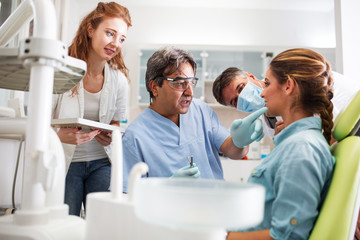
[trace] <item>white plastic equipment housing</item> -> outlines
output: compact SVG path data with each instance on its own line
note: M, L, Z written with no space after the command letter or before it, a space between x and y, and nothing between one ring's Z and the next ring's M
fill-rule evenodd
M0 28L0 45L4 46L33 16L34 20L33 37L25 40L18 49L1 48L0 53L5 53L0 56L0 87L4 87L12 81L3 81L12 70L7 72L1 71L16 66L16 70L25 70L25 74L13 75L9 80L20 79L20 86L16 85L7 88L17 90L29 90L28 118L18 121L14 119L8 121L0 120L0 134L18 134L25 135L25 157L23 179L23 187L21 207L14 215L0 218L0 237L8 238L12 233L14 239L33 239L29 236L50 236L47 229L55 229L54 231L61 229L67 229L69 233L74 233L72 239L81 239L84 232L80 227L85 222L79 218L73 221L69 219L67 206L63 203L65 171L65 159L60 140L50 127L52 98L54 86L54 71L63 72L67 75L75 75L75 80L66 90L63 86L61 92L68 90L80 81L86 70L86 64L82 61L73 59L67 56L67 49L57 39L56 11L51 0L24 0L9 17ZM21 235L26 228L29 235ZM74 68L67 66L76 63ZM70 223L63 225L62 221ZM59 240L65 235L59 235ZM48 239L40 237L36 239ZM70 222L74 222L73 226Z

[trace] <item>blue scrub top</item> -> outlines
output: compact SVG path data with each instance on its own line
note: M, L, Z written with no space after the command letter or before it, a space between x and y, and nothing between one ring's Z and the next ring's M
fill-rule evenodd
M220 148L223 143L230 135L229 131L221 124L215 112L205 103L198 99L193 99L188 111L186 114L180 114L180 127L170 120L162 116L151 109L147 108L129 125L123 137L124 192L127 192L128 179L131 168L138 162L145 162L149 167L149 171L146 177L170 177L179 169L190 164L187 158L193 156L194 163L197 165L200 171L200 178L219 179L223 179L223 171L218 153Z
M271 237L275 239L308 239L311 230L319 213L319 209L326 195L332 175L333 167L335 162L333 157L330 152L330 148L322 134L321 129L321 119L317 117L309 117L296 121L287 127L274 137L275 148L263 161L259 166L254 169L249 178L248 182L257 183L263 185L266 189L264 221L258 226L247 231L252 231L264 229L270 229Z

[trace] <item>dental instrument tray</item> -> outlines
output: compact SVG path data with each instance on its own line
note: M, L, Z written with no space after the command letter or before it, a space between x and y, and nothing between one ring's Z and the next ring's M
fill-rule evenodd
M23 61L19 59L19 48L0 48L0 88L23 91L29 91L30 69L24 66ZM83 77L86 71L86 64L84 61L68 56L64 56L64 65L59 65L55 66L53 93L58 94L64 93L76 85Z
M79 128L91 130L95 130L97 129L102 130L105 132L111 132L117 129L122 133L124 133L125 131L126 130L122 127L118 127L111 125L98 122L86 119L80 118L67 118L65 119L52 119L51 121L51 125L52 127L65 128Z

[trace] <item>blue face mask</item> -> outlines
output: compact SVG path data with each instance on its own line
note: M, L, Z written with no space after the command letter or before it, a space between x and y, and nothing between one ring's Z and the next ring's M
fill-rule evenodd
M259 109L263 107L264 107L265 103L263 97L262 99L260 95L263 90L261 87L257 86L251 82L249 80L248 82L241 92L238 97L237 105L237 109L243 112L250 113L254 112Z

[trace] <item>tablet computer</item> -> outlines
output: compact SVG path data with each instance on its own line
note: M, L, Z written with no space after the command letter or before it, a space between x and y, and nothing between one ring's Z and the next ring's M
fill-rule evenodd
M102 130L106 132L111 132L117 129L122 133L126 132L125 131L125 128L111 125L94 121L86 119L80 118L67 118L65 119L52 119L51 121L51 125L52 127L65 128L79 128L81 127L83 129L94 130L98 129Z

